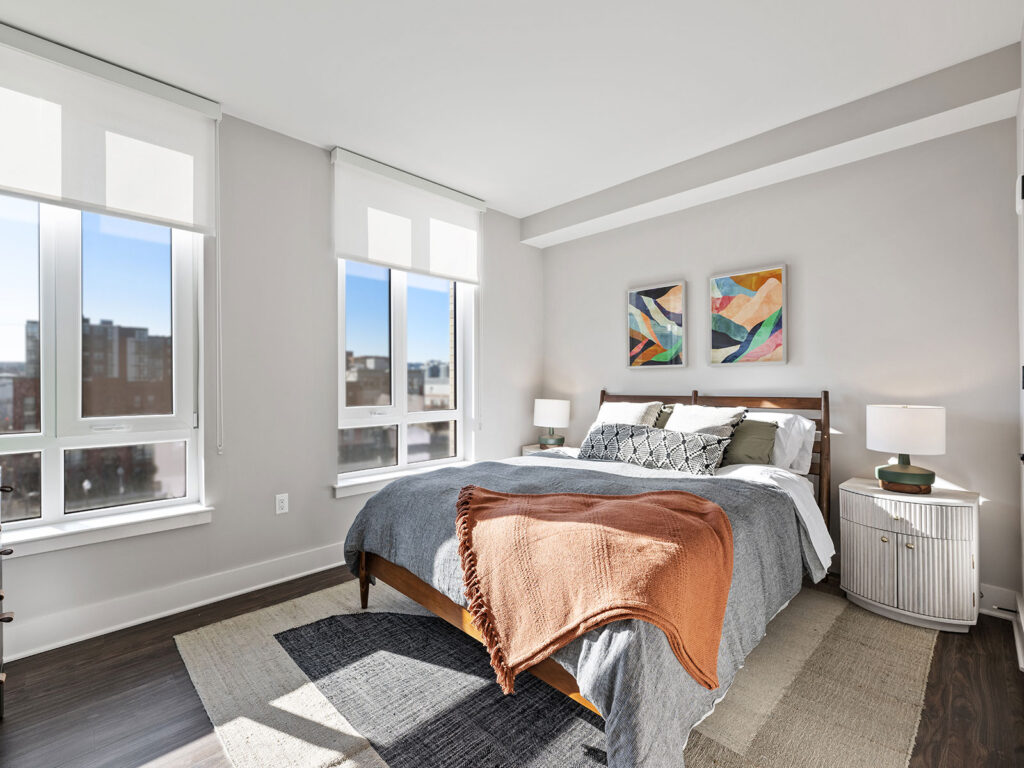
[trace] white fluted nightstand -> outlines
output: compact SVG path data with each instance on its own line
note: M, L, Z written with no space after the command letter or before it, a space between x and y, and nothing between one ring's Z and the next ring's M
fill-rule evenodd
M977 622L979 602L978 540L979 494L933 488L932 494L920 495L883 491L874 479L856 478L840 484L841 550L841 586L851 601L871 611L908 623L940 630L965 632Z

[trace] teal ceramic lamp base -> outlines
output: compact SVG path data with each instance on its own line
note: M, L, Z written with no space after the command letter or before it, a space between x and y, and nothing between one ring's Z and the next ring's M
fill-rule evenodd
M554 435L554 428L549 428L548 434L539 435L538 442L542 448L559 447L564 445L565 439L563 435Z
M876 468L876 477L879 481L880 487L890 491L915 494L929 494L935 479L935 472L911 465L909 455L905 454L899 454L898 463L893 465L884 465Z

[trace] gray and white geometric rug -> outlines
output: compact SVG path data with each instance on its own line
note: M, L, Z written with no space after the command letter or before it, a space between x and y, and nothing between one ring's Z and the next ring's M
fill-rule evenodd
M515 696L502 697L482 647L383 583L371 588L369 612L359 610L358 584L354 581L176 636L179 651L229 758L237 768L321 768L435 768L522 765L553 768L604 765L602 721L528 674L518 677ZM770 623L767 635L751 654L724 700L692 733L684 756L687 768L829 768L905 768L913 751L936 633L884 619L831 594L805 589Z
M531 675L519 676L515 695L503 696L481 644L438 618L395 613L341 614L278 634L276 638L311 681L392 768L422 768L434 765L449 768L477 768L502 766L588 768L606 765L605 742L602 719Z

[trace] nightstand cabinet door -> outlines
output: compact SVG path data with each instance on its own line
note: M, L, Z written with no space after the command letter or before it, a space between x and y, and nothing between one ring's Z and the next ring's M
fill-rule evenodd
M841 519L842 588L875 602L896 607L896 534Z
M972 567L972 541L952 541L901 534L896 536L898 587L898 609L937 618L969 621L975 619L974 571Z

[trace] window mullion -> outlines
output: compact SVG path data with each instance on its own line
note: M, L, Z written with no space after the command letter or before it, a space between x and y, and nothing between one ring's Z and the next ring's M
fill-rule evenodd
M339 426L340 429L351 428L358 428L376 426L394 425L399 423L400 419L397 413L394 409L389 407L382 413L370 415L352 415L344 419Z
M450 378L452 390L451 405L454 411L453 415L454 447L453 454L455 458L461 458L466 455L464 447L465 421L463 417L464 409L464 357L462 352L465 337L462 321L463 316L462 305L464 303L462 286L453 281L451 285L452 297L451 342L452 346Z
M406 414L404 421L407 424L418 424L457 420L462 418L461 410L438 410L422 411Z
M55 326L55 355L55 406L56 414L54 436L58 437L68 433L81 413L81 364L82 360L81 339L81 215L79 211L53 206L45 206L53 217L54 233L53 259L56 273L54 282L56 299Z
M405 467L408 463L408 368L407 329L407 276L405 272L391 269L392 339L392 379L393 393L392 398L398 425L398 467Z
M58 423L63 405L60 401L61 392L58 383L63 362L59 355L62 347L57 340L61 331L61 323L68 311L78 312L77 279L61 274L60 252L69 237L68 226L73 226L74 213L62 208L43 204L40 208L40 363L41 421L45 446L41 452L41 515L40 522L59 522L63 517L63 452L57 445Z
M195 315L193 270L195 253L201 247L202 237L194 233L180 230L171 230L172 291L171 317L172 351L172 369L171 373L173 414L172 419L175 424L192 429L195 412L195 381L193 376L195 364L194 347L194 329L197 324ZM166 421L166 417L157 417L153 422Z
M475 286L461 285L459 294L458 311L458 327L462 333L462 340L459 349L463 363L460 367L460 380L462 395L459 401L459 408L467 424L467 435L475 430L478 417L478 369L479 347L478 328L476 320L478 313L478 293Z
M338 271L337 287L338 291L337 304L337 321L338 333L337 342L338 364L338 423L339 429L346 426L347 418L347 347L346 324L346 267L344 261L338 259Z

